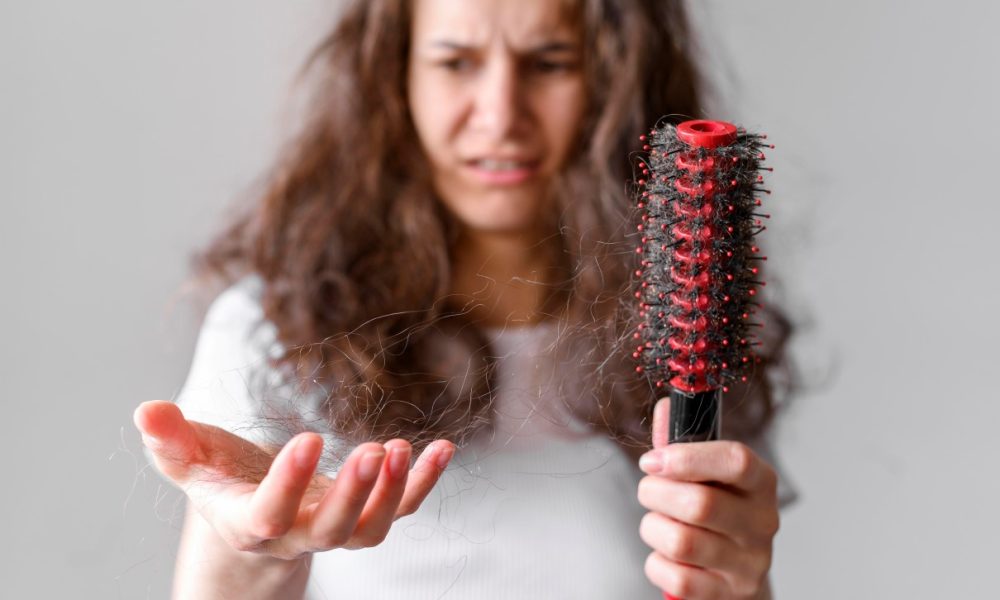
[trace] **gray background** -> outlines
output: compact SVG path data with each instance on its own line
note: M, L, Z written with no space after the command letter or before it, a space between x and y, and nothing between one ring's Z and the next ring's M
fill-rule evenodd
M999 492L995 422L1000 415L988 377L997 352L996 197L1000 43L996 2L832 1L701 1L694 12L706 35L704 58L716 87L715 113L768 133L774 140L769 264L781 284L770 287L803 326L793 348L809 388L784 414L774 438L780 461L801 497L784 512L772 574L780 598L995 598ZM0 454L5 475L0 503L5 541L0 562L0 596L7 598L166 598L182 508L179 496L146 467L130 414L140 400L171 397L186 375L200 314L189 304L172 305L190 250L207 239L232 201L249 197L255 180L272 157L294 113L289 91L299 62L332 18L330 2L245 0L149 2L114 0L32 2L0 3L0 241L3 419Z

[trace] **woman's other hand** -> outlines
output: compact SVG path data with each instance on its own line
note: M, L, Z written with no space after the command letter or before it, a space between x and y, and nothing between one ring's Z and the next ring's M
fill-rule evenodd
M667 444L665 439L669 417L669 399L661 399L656 406L653 425L654 448L640 459L640 468L648 474L638 485L638 499L641 505L650 510L641 521L639 536L654 550L646 560L645 572L650 581L670 596L691 600L725 599L754 600L768 597L767 577L772 557L772 543L779 526L777 494L777 476L774 469L744 444L731 441Z
M356 549L381 544L395 519L415 512L436 482L455 450L447 440L436 440L424 452L410 471L411 445L398 438L382 444L371 442L357 446L334 479L315 473L324 440L316 433L300 433L280 449L264 449L220 428L185 419L175 403L151 400L137 407L133 419L153 457L157 468L185 492L192 504L232 548L289 560L311 553L338 548Z

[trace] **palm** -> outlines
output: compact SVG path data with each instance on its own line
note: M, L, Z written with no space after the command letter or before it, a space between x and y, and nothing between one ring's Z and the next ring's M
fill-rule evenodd
M345 462L336 480L314 472L324 443L316 433L299 434L283 447L260 447L219 427L186 420L174 404L160 401L142 403L133 417L161 472L183 489L203 517L234 547L290 558L319 548L371 546L381 542L394 519L414 512L438 479L453 450L449 442L440 441L427 450L408 477L411 445L403 440L392 440L384 445L372 442L359 445ZM362 464L368 465L368 476L362 476Z
M218 427L201 423L188 421L195 433L201 456L199 460L188 464L185 481L182 485L191 499L203 514L240 512L245 511L272 465L281 447L261 447ZM333 482L331 478L314 473L299 506L306 509L316 504ZM228 506L233 510L222 510Z

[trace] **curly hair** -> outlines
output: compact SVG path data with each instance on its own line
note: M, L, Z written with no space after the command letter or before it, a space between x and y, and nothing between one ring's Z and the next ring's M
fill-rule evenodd
M196 279L232 282L251 272L265 281L261 301L266 319L274 324L283 351L271 365L302 382L301 392L322 390L331 429L352 442L404 437L418 448L442 436L460 443L491 423L496 363L482 329L449 294L458 224L442 207L429 178L430 166L421 148L407 107L407 74L412 4L409 0L355 0L347 3L334 28L311 54L304 70L314 85L306 119L269 173L262 197L242 209L217 238L193 258ZM563 276L553 277L545 307L559 322L559 340L553 352L585 367L576 375L571 409L593 428L608 434L633 456L649 446L649 418L656 391L635 373L625 338L632 329L629 302L635 243L629 187L638 137L663 115L701 117L699 74L692 59L692 41L682 2L674 0L564 0L581 27L588 101L580 139L553 188L558 211L556 264ZM728 395L739 399L727 412L728 435L745 436L763 429L773 412L775 391L767 372L779 364L789 325L780 312L771 310L769 328L778 334L761 350L762 365L748 383Z

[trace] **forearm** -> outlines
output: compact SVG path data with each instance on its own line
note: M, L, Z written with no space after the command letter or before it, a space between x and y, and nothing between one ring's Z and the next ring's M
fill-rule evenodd
M238 551L229 546L198 513L189 511L186 517L175 570L172 598L176 600L221 600L228 599L251 600L283 600L303 598L311 564L311 555L297 560L287 561L260 554Z

